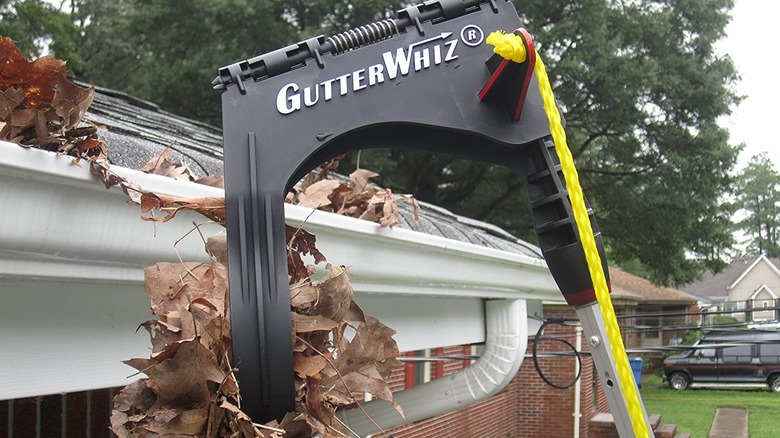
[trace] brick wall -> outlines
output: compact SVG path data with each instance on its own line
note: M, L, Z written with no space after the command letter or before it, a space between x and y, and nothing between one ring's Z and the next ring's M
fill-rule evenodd
M0 437L27 438L109 438L114 436L109 430L109 424L111 400L117 389L102 389L98 390L0 401Z
M538 374L534 366L532 358L527 357L514 381L519 387L517 403L518 420L522 426L523 436L568 437L573 436L575 387L559 389L547 385ZM588 437L588 421L593 413L593 370L592 361L588 355L582 355L582 372L580 384L580 436ZM575 374L575 359L571 357L539 359L540 369L548 380L560 386L571 383ZM576 346L575 328L570 325L551 324L545 328L544 335L563 339ZM557 318L576 319L576 313L570 307L545 307L544 317L548 319ZM561 352L571 353L571 349L559 342L551 341L542 341L538 347L538 353ZM587 344L583 335L581 341L583 350L587 351ZM532 346L529 339L529 353Z
M531 437L567 438L573 436L574 420L574 388L556 389L546 384L539 376L530 357L526 357L517 375L502 392L486 401L458 411L414 424L403 426L375 436L382 437L410 438L439 436L471 438L477 436L485 438ZM90 438L109 437L108 421L113 390L104 390L10 401L0 401L0 438L9 436L21 438L54 437L86 437ZM589 437L589 421L598 411L609 412L606 399L599 386L594 384L594 368L590 356L582 355L580 437ZM575 360L569 357L541 358L539 364L546 377L559 385L571 382L574 376ZM432 378L458 372L471 362L455 358L437 365L430 365ZM575 328L570 326L547 325L544 335L559 337L575 345ZM546 307L544 313L545 318L577 318L572 308L565 307ZM406 367L402 366L395 370L389 380L389 385L393 391L404 390ZM539 353L560 351L570 353L570 349L561 343L546 341L539 345ZM452 346L432 351L433 355L462 355L468 351L468 347ZM582 346L587 352L587 345L583 335Z
M574 386L566 389L559 389L549 386L539 377L531 358L527 357L516 376L502 392L488 400L461 410L411 425L405 425L375 437L418 438L435 436L471 438L477 436L487 438L525 437L536 436L554 438L567 438L573 436L574 420ZM593 388L593 364L589 356L582 355L580 437L588 437L590 419L596 412ZM575 359L571 357L543 358L539 360L540 367L549 380L559 385L570 383L575 376ZM547 325L544 335L562 338L575 345L575 328L570 326ZM577 318L572 308L545 308L545 318ZM546 341L539 345L539 353L552 352L572 352L569 348L558 342ZM463 361L452 360L444 363L446 374L459 371L464 365ZM450 355L463 354L463 347L455 346L432 352L436 355ZM403 368L398 368L391 378L391 382L403 382ZM586 351L587 346L583 335L582 344ZM394 390L404 386L396 384Z

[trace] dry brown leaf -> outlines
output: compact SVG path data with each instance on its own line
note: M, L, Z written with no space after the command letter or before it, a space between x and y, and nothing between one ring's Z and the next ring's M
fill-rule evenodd
M67 130L77 127L88 109L92 103L95 91L94 86L88 88L84 88L71 82L63 76L57 79L56 89L52 97L51 104L57 115L62 118L62 129Z
M192 171L187 164L182 162L176 163L169 160L172 145L163 150L157 157L153 158L142 166L139 170L143 172L159 175L182 181L194 181L197 179Z
M106 158L103 157L98 159L90 160L90 167L91 173L97 177L104 185L106 189L116 186L120 187L128 197L130 202L140 205L141 197L143 193L137 184L133 183L111 171L110 166Z
M147 430L167 437L180 436L201 436L208 420L209 410L210 406L205 406L200 408L187 410L171 409L163 412L159 411L154 416L149 425L145 426Z
M73 146L77 152L77 157L88 156L100 156L105 155L106 149L102 141L99 140L95 137L88 137L81 140L79 140L74 143ZM60 147L60 151L64 148Z
M28 65L29 63L21 56L21 52L16 46L15 42L9 37L0 36L0 84L5 85L12 85L17 81L21 82L23 79L17 72L20 64Z
M291 312L291 316L293 325L293 330L298 334L316 331L324 331L328 332L333 329L339 324L326 317L317 315L304 315L293 312Z
M227 236L225 232L220 232L208 238L205 245L206 252L220 263L227 266Z
M316 248L316 237L312 234L301 228L296 228L286 225L285 227L288 255L287 259L288 267L288 273L290 277L290 285L309 277L311 273L306 264L303 260L302 256L307 255L312 255L316 264L325 261L325 256Z
M366 322L365 315L363 311L355 301L353 300L350 304L349 310L343 319L346 321L360 322L364 323Z
M198 179L194 181L196 183L213 187L222 188L224 189L224 177L212 175L208 175L208 176Z
M149 376L147 384L157 396L155 403L147 412L152 413L158 409L171 408L198 408L207 406L211 401L211 391L209 387L209 382L219 384L225 379L225 374L217 364L217 360L212 352L198 342L194 341L186 341L181 343L175 354L163 360L149 359L135 359L124 362Z
M165 350L168 345L182 341L182 338L180 330L167 324L167 323L156 320L150 320L140 325L149 332L152 345L152 358L156 358L161 353Z
M320 294L319 288L311 284L311 278L306 278L294 284L290 285L291 306L302 314L306 309L310 308L318 301Z
M315 209L324 207L330 205L331 201L329 198L340 185L339 181L329 180L323 180L310 185L305 191L299 195L299 203L298 205Z
M320 288L320 298L314 308L313 312L318 315L328 318L334 321L341 321L350 309L354 293L345 267L326 264L326 276L314 286Z
M25 101L25 105L29 108L36 108L50 105L56 93L56 88L60 79L66 78L67 74L64 61L59 60L48 55L37 59L30 64L30 70L25 74L29 75L25 84L25 90L27 94Z
M285 430L289 438L298 438L313 437L314 430L309 425L306 420L307 414L300 412L290 412L282 420L279 427Z
M352 396L355 393L369 393L376 398L382 399L388 401L401 416L404 417L403 409L395 401L391 390L390 390L384 377L382 377L376 367L372 365L368 365L363 367L356 371L343 376L343 378L334 379L330 379L322 384L323 389L333 381L333 386L327 386L328 389L325 395L330 401L337 405L348 405L354 403Z
M378 176L379 174L369 170L365 169L358 169L349 175L350 180L354 183L354 190L357 194L373 188L369 186L369 179Z
M24 90L20 88L14 88L12 87L0 92L0 120L4 120L8 118L14 110L22 104L25 94Z
M175 217L176 213L181 210L190 210L195 211L210 219L218 224L225 225L226 219L225 203L224 198L214 197L192 198L183 198L164 195L160 195L153 193L144 193L140 199L142 214L151 212L153 214L148 216L142 216L142 220L161 222L166 222ZM165 217L160 218L153 216L154 210L160 210L166 213Z
M150 297L152 311L155 315L162 316L176 310L176 302L187 304L191 298L178 293L187 284L199 281L210 267L202 263L191 262L189 263L159 263L144 269L145 293Z
M373 316L365 315L366 323L362 323L358 326L356 334L345 350L341 351L335 362L336 367L343 376L357 371L366 366L375 365L382 376L386 378L395 366L400 365L396 357L400 354L396 342L391 338L396 333Z
M329 365L327 360L323 357L318 355L309 356L299 353L294 353L294 371L299 377L304 379L308 377L312 377L318 375L325 367Z
M111 427L112 431L120 438L134 438L138 436L131 431L136 427L136 422L145 419L145 415L138 415L139 412L146 412L154 404L156 397L154 393L146 386L146 379L142 379L124 387L113 399L113 408L110 419Z

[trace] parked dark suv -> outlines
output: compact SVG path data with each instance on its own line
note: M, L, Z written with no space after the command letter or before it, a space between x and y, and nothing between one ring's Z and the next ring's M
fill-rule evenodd
M780 392L780 332L772 331L745 330L736 332L716 332L705 335L686 352L667 358L664 362L664 378L672 389L681 390L687 389L694 383L705 383L722 385L737 384L766 384L772 392Z

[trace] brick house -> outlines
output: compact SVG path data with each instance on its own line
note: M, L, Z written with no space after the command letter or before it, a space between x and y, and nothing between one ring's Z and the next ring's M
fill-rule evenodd
M161 261L194 260L208 260L200 239L180 240L200 217L186 214L162 227L139 220L139 212L119 190L106 191L84 165L74 165L69 158L0 141L0 205L16 212L0 226L0 334L0 350L15 354L0 357L0 436L106 437L110 402L116 388L132 382L126 377L134 372L120 362L131 357L148 357L148 336L135 330L149 315L149 303L143 292L143 267ZM563 300L537 249L488 224L461 218L434 206L424 205L417 224L410 209L401 210L402 224L392 229L379 229L377 224L322 212L310 216L310 209L286 205L287 221L317 234L319 247L333 262L348 265L357 300L364 309L397 330L397 343L407 351L486 343L492 315L510 309L519 334L538 323L525 315L541 314L542 301ZM87 115L106 144L115 171L149 191L183 197L223 196L219 189L132 171L170 146L173 160L185 160L197 175L221 173L221 135L217 129L161 111L152 104L109 90L99 90ZM438 375L463 370L463 361L442 365ZM523 359L525 336L513 350L517 367ZM221 229L205 225L205 235Z
M16 358L0 358L0 436L43 437L108 437L109 404L117 388L130 382L125 377L132 372L119 361L149 354L146 334L133 335L136 326L148 317L148 301L140 290L142 265L177 259L170 247L191 228L185 213L178 228L173 222L157 228L137 220L138 210L125 204L124 197L104 191L85 169L70 165L68 159L1 143L4 159L0 161L0 181L7 190L0 192L0 203L32 221L10 221L0 232L0 287L4 304L0 310L0 349L16 352ZM415 224L410 210L401 211L404 221L397 229L378 231L373 224L354 222L334 225L333 219L290 208L287 220L311 227L328 258L351 266L357 299L363 308L398 330L398 344L411 355L471 357L406 365L395 372L390 382L394 390L411 389L465 370L484 352L486 300L523 300L527 317L527 335L534 336L543 318L564 318L568 324L547 326L544 334L564 339L587 352L587 344L578 332L575 311L565 304L535 247L488 224L462 218L434 206L424 205L421 224ZM441 436L459 437L590 436L590 419L609 410L589 356L582 355L581 379L564 390L551 387L541 379L529 355L506 387L487 400L453 412L398 427L378 436L416 437ZM100 137L107 143L113 164L135 169L173 143L173 158L186 160L197 174L221 173L221 138L219 130L156 109L153 105L110 90L99 90L87 118L101 128ZM675 294L618 271L610 271L617 313L649 313L686 307ZM222 196L218 189L179 184L125 170L150 190L184 196ZM578 362L571 356L538 359L546 379L563 386L573 382ZM50 213L65 199L78 206L68 219L97 235L87 240L72 232L72 225ZM184 241L176 247L183 258L197 260L204 255L198 243ZM406 265L394 272L381 271L382 261L370 255L387 253ZM637 346L653 338L634 330L625 330L628 347ZM118 250L110 230L131 230L135 234ZM559 342L540 343L539 353L572 352ZM364 247L356 259L354 248L357 241ZM643 321L626 320L629 324L641 326ZM24 236L44 236L33 241Z
M470 436L501 437L507 436L588 437L615 436L609 422L590 423L598 414L610 412L606 397L600 388L592 360L586 353L582 358L580 383L565 389L554 388L543 381L530 359L523 363L517 375L502 393L478 405L417 424L404 426L379 436L387 437ZM620 319L624 341L627 349L665 344L682 337L685 330L651 330L662 326L681 325L693 321L690 316L680 314L693 310L697 300L677 290L657 286L644 279L611 267L610 272L613 304ZM547 319L566 319L567 325L548 325L545 330L545 335L564 339L577 345L577 316L572 308L561 302L548 301L544 303L542 316ZM540 359L540 369L552 383L563 386L572 382L577 365L573 358ZM396 390L404 389L403 381L409 382L408 376L419 373L419 369L407 366L405 370L399 369L395 375ZM544 342L540 347L540 352L571 352L560 343ZM447 361L444 374L468 365L468 361ZM446 349L446 354L461 354L462 346ZM587 343L580 331L580 344L584 353L588 351ZM434 373L421 373L436 378L442 374ZM440 357L444 352L434 353Z
M624 327L624 335L626 344L631 347L652 347L678 343L682 340L685 330L682 326L696 322L696 317L684 314L696 310L697 300L689 295L675 289L657 286L647 280L616 268L610 267L610 273L613 303L618 314L624 317L620 324ZM662 327L682 327L678 330L661 330Z

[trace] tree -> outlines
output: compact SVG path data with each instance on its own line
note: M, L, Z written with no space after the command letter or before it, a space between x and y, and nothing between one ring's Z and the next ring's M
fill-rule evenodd
M216 125L220 125L220 96L210 86L220 67L232 62L252 57L333 28L346 26L386 15L387 2L375 0L341 1L285 2L277 0L194 0L186 2L162 0L79 0L73 20L84 22L82 44L85 60L84 68L73 73L87 82L122 90L157 103L164 109Z
M45 53L50 53L56 57L68 60L68 67L77 69L81 68L83 64L79 47L79 35L77 26L71 19L71 15L42 0L29 0L17 1L1 0L0 5L0 34L14 39L23 55L28 58L36 58Z
M731 88L736 78L731 59L714 51L713 44L722 36L733 1L679 0L614 2L603 0L526 0L516 4L532 35L550 73L557 98L566 118L568 138L586 193L594 208L613 262L637 260L649 268L652 280L664 284L689 282L704 268L721 268L723 257L732 244L730 208L725 202L732 181L729 175L739 151L728 144L728 133L716 123L719 116L727 114L737 99ZM533 239L521 179L503 169L404 151L373 151L361 153L361 163L383 175L382 184L413 193L420 199L441 205L462 214L493 222L527 239Z
M734 0L641 0L617 2L610 0L524 0L516 5L547 65L559 104L566 117L569 141L589 200L595 209L612 262L637 261L648 268L654 281L665 284L691 282L701 270L723 267L722 258L733 243L728 196L738 149L728 145L728 133L716 123L738 99L731 88L737 78L729 57L715 52L713 45L723 35ZM319 33L327 34L390 15L401 3L389 0L316 0L311 2L271 0L194 0L188 3L159 0L78 0L71 19L80 25L84 65L75 75L88 81L124 90L160 104L164 109L219 124L219 96L208 87L219 67ZM373 150L360 153L361 165L380 172L382 184L471 217L495 223L524 238L534 240L522 180L507 169L403 150ZM349 158L354 166L358 160L357 153Z
M770 257L780 257L780 174L766 153L762 153L751 158L750 163L739 173L737 181L737 205L745 217L736 224L749 238L748 252L754 254L764 254Z

